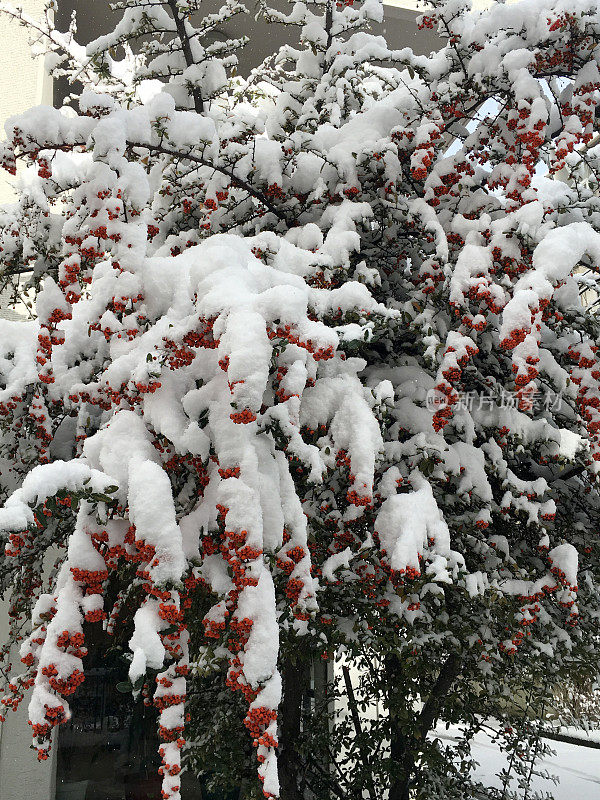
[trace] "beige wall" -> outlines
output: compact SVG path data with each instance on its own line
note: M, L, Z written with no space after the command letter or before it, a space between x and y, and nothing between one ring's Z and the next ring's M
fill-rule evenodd
M51 101L51 81L44 76L42 59L32 59L29 49L27 33L23 27L5 15L0 14L0 138L5 139L3 128L6 119L32 106ZM54 800L53 786L55 767L52 759L40 765L31 747L31 731L27 723L27 698L16 713L9 712L6 722L0 725L0 800ZM15 179L0 169L0 202L10 202L14 195L11 184ZM43 0L20 0L19 4L25 12L33 16L40 14L44 6ZM0 603L0 641L5 641L7 633L7 609L5 603ZM11 660L18 665L18 655ZM0 312L1 317L9 315Z
M0 800L54 800L54 785L55 763L53 758L40 765L31 746L31 731L27 723L27 697L16 714L9 712L6 722L0 725ZM42 59L33 59L30 54L27 34L24 28L0 13L0 123L2 127L8 117L21 112L34 105L51 102L52 92L51 81L44 75ZM15 178L0 170L0 202L10 202L13 196L11 185ZM43 0L20 0L20 4L26 13L34 16L43 10ZM7 632L7 620L6 605L0 602L0 640L4 642ZM18 665L18 656L12 660ZM0 136L4 138L3 129Z
M31 749L32 740L30 727L27 723L28 715L28 697L26 697L17 712L8 711L6 721L0 725L0 800L54 800L55 796L54 786L56 770L56 762L54 757L43 763L38 762L35 751ZM8 633L7 616L7 603L0 602L0 641L5 641ZM19 659L16 653L11 658L16 672L18 672Z
M44 74L42 58L32 59L28 44L28 35L24 27L4 14L0 14L0 137L4 139L4 122L11 116L26 110L32 106L52 102L52 87L50 79ZM4 171L0 169L0 202L11 201L13 194L10 184L15 180ZM44 6L43 0L19 0L18 4L28 14L34 17L42 14Z

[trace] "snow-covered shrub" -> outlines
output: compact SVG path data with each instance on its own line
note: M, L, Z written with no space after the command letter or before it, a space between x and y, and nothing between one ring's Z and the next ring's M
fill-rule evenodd
M469 768L468 739L487 716L511 716L499 700L530 685L536 701L566 671L597 673L599 408L598 325L593 301L600 250L596 138L600 17L593 3L528 0L475 13L457 1L435 2L420 24L438 29L446 44L430 58L394 50L364 27L383 14L378 0L296 2L289 13L263 8L269 21L299 26L299 39L244 81L226 78L241 42L214 41L220 25L243 8L233 3L201 20L199 0L122 0L119 26L84 49L46 22L34 28L54 73L87 83L66 109L37 108L9 121L0 160L8 171L29 164L17 201L0 214L1 283L36 291L36 322L0 322L0 441L4 586L11 594L12 639L20 638L29 614L34 625L20 646L25 671L11 677L4 705L14 708L31 686L30 719L40 759L47 758L52 729L69 718L68 697L85 678L85 626L95 624L128 632L131 686L158 709L165 798L177 798L186 733L202 748L222 729L226 688L244 700L237 728L249 730L265 797L352 796L464 796L469 784L430 733L438 719L465 723L464 768ZM339 681L350 711L313 731L317 747L304 758L300 739L311 661L344 652L364 664L359 695L346 668ZM523 727L505 727L506 746L516 754L536 751L526 713ZM218 708L202 710L202 682L209 681ZM360 707L378 701L384 712L361 722ZM43 576L49 558L56 559L48 587ZM336 773L334 740L344 762Z

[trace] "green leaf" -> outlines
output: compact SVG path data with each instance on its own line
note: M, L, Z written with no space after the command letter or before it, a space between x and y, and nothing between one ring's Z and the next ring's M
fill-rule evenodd
M175 634L178 630L178 626L174 625L170 625L166 628L161 630L161 634L166 635Z
M418 468L422 473L425 477L431 476L433 473L435 465L434 460L430 458L425 458L419 463Z
M91 499L96 502L113 503L115 499L104 493L91 493Z

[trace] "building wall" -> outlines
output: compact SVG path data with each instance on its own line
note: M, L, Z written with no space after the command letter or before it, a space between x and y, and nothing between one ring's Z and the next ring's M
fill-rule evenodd
M31 749L32 740L30 727L27 723L28 717L28 697L26 697L16 712L8 711L5 723L0 723L0 800L55 800L55 793L54 789L56 769L55 759L51 758L45 762L38 762L35 751ZM5 642L8 634L8 609L6 601L0 604L0 641ZM12 652L11 659L17 673L19 662L18 653Z
M33 106L41 104L52 104L52 82L44 72L42 58L32 59L28 43L28 35L25 28L4 14L0 14L0 92L0 123L2 127L0 134L4 138L3 125L9 117L22 112ZM0 170L0 203L10 201L14 195L12 188L15 179L8 175L4 170ZM43 0L19 0L18 4L25 12L33 17L40 16L44 6Z
M255 34L247 46L238 52L238 73L245 76L282 45L297 43L298 29L294 26L287 26L280 24L268 24L260 19L255 21L252 16L252 3L248 1L249 15L241 14L233 18L224 26L219 29L213 39L238 38L249 34L249 26L253 26ZM416 24L416 18L424 9L417 10L417 0L385 0L385 18L383 24L372 26L373 33L386 36L390 47L400 48L410 45L417 54L427 54L438 47L440 40L432 30L419 30ZM110 30L118 19L117 13L108 10L108 3L88 0L60 0L56 20L59 29L66 30L74 10L77 15L77 41L87 43ZM69 90L67 81L60 79L55 86L54 100L58 107ZM209 13L217 11L222 5L221 0L203 0L203 8ZM289 10L289 4L281 0L270 1L283 10ZM477 4L487 0L475 0Z
M51 81L44 73L42 58L33 59L30 53L27 33L21 25L4 15L0 15L0 117L1 128L9 117L22 112L34 105L51 103L52 95ZM55 766L52 760L39 764L31 747L31 732L27 722L27 697L16 714L10 713L5 723L0 724L0 800L54 800L54 782ZM10 202L14 195L12 186L17 179L9 175L4 170L0 170L0 203ZM44 5L43 0L20 0L19 4L27 14L35 17L41 13ZM0 604L0 640L5 641L7 632L7 616L5 604ZM14 319L16 315L7 309L1 310L2 300L0 297L0 316ZM18 663L18 654L12 661Z
M36 105L52 103L52 82L44 72L42 58L32 58L25 28L4 14L0 15L0 138L4 139L4 125L7 119ZM31 730L27 722L28 697L24 699L17 713L9 712L5 723L0 723L0 800L55 800L54 784L55 764L53 758L40 764L31 746ZM13 186L18 179L0 169L0 203L10 202L14 197ZM25 12L33 17L40 17L44 7L44 0L19 0L18 4ZM7 634L7 608L5 603L0 603L0 641L5 641ZM0 316L11 319L18 319L19 315L4 307L0 296ZM14 653L12 661L16 668L19 663L18 653Z

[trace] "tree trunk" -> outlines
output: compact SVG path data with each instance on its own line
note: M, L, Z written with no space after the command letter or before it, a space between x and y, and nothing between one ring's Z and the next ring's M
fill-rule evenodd
M448 693L461 668L461 659L457 653L451 653L441 667L438 677L416 721L416 725L409 726L403 723L400 711L406 709L408 699L403 691L403 679L400 659L395 655L391 655L386 658L385 666L388 689L388 710L390 722L390 754L396 768L396 777L391 782L388 800L409 800L411 783L413 779L417 757L429 732L436 723Z
M409 745L415 745L414 740L406 738L401 731L400 726L393 724L392 729L390 752L392 760L398 768L395 778L390 785L389 800L409 800L409 796L410 786L415 764L413 751L409 750Z
M390 728L390 755L395 768L395 776L391 781L388 800L409 800L409 790L414 764L414 757L409 746L414 743L412 738L407 737L406 725L402 718L401 710L405 710L408 699L404 686L404 677L402 673L401 662L397 655L391 654L386 657L385 663L386 681L388 689L387 694L388 709Z
M295 746L301 732L301 719L303 698L308 686L309 671L307 666L289 656L283 663L282 669L283 695L280 710L281 725L280 729L278 762L280 786L280 800L303 800L300 788L300 758Z

